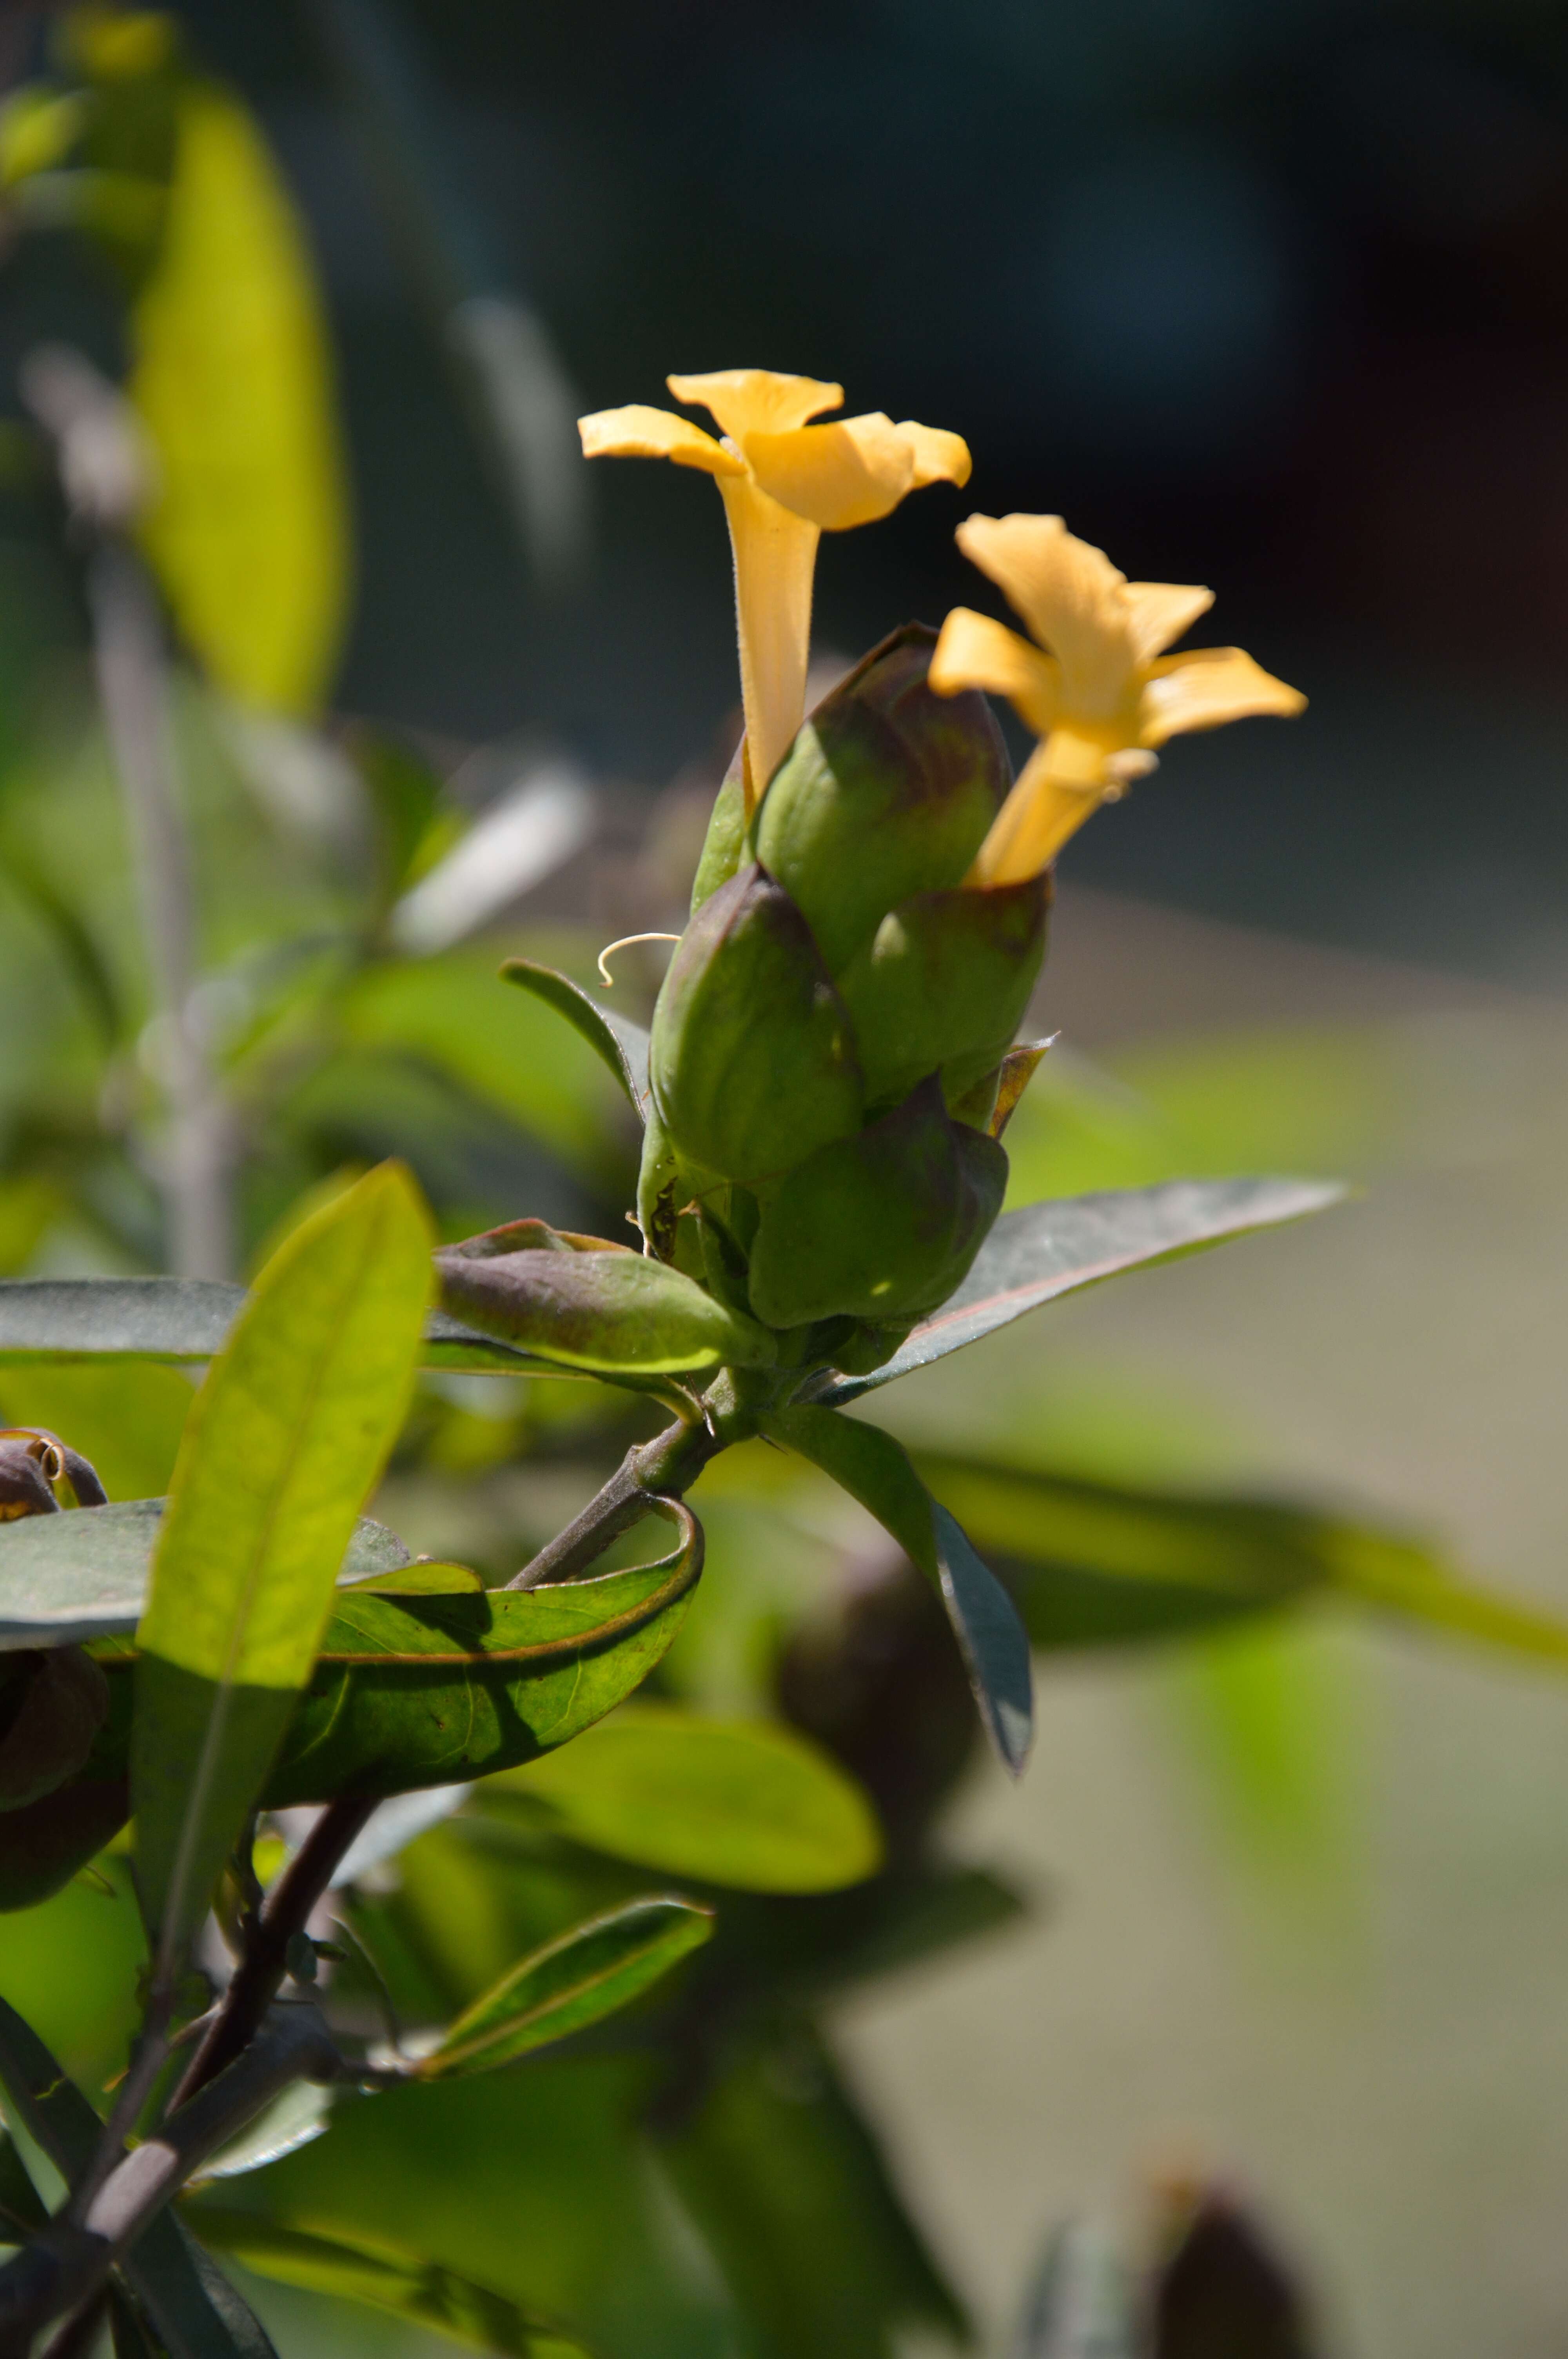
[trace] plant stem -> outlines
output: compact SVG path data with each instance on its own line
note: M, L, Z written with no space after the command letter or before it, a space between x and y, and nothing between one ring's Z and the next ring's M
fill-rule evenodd
M323 2019L312 2005L278 2007L240 2058L115 2167L79 2224L67 2219L54 2223L0 2272L0 2359L24 2359L38 2332L54 2319L94 2303L110 2270L209 2156L227 2143L281 2091L301 2078L337 2078L341 2064Z
M332 1875L377 1805L375 1799L344 1798L329 1804L262 1910L253 1937L215 2018L175 2092L173 2105L182 2107L239 2057L254 2036L284 1978L288 1947L330 1887Z
M512 1591L531 1589L549 1582L570 1579L594 1560L614 1538L638 1522L650 1509L654 1497L679 1498L716 1454L741 1436L733 1419L728 1422L716 1416L713 1427L681 1421L670 1426L648 1443L633 1449L589 1505L505 1586Z
M122 395L79 353L68 346L43 345L27 353L18 376L24 399L55 441L60 478L75 532L87 546L86 588L103 718L124 801L157 1033L159 1075L170 1118L157 1173L167 1212L169 1254L175 1275L222 1279L232 1276L233 1250L230 1181L233 1153L232 1116L215 1082L193 995L196 970L196 913L192 861L177 786L165 636L157 593L130 536L149 492L149 471L135 414Z

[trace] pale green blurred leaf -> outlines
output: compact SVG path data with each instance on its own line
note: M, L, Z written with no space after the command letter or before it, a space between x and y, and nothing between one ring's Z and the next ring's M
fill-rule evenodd
M175 168L157 267L135 305L131 395L155 447L160 487L145 522L145 542L186 638L219 684L245 702L290 713L314 711L330 685L345 618L349 568L348 525L325 326L305 237L272 158L249 112L219 87L191 82L178 98Z
M874 1813L858 1787L815 1745L782 1724L710 1721L666 1706L634 1704L546 1758L488 1783L483 1798L509 1792L545 1804L564 1832L619 1858L722 1886L774 1893L832 1891L876 1873L882 1847Z

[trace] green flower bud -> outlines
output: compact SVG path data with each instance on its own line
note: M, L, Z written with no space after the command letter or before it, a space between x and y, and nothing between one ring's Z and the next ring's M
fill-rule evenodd
M1036 983L1044 950L1048 885L1041 877L1023 884L984 889L953 889L915 895L896 906L839 977L838 987L854 1026L871 1104L902 1101L925 1075L940 1070L951 1098L960 1095L994 1067L1012 1038Z
M671 1148L694 1174L749 1182L787 1170L819 1147L855 1133L863 1116L864 1094L849 1022L807 926L790 896L752 864L711 894L689 923L671 962L654 1013L649 1058L653 1093Z
M770 783L752 826L754 855L804 912L830 973L836 975L873 935L886 912L913 895L957 886L967 872L1011 786L1011 769L998 726L984 698L974 690L939 698L925 684L935 634L912 624L892 634L816 707Z
M950 1120L938 1080L933 1074L900 1105L857 1134L821 1147L765 1195L750 1258L750 1297L754 1315L770 1327L788 1328L842 1313L880 1323L934 1310L962 1280L1000 1207L1009 1171L1005 1151L988 1136Z

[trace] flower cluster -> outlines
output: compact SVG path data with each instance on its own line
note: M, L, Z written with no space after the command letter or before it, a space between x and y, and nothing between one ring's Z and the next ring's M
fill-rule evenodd
M873 1364L960 1283L1000 1206L1008 1170L999 1135L1034 1056L1011 1045L1044 959L1051 864L1091 811L1149 770L1168 737L1255 713L1295 714L1305 700L1236 648L1165 652L1213 603L1206 588L1130 582L1054 516L972 515L957 530L959 548L1004 593L1032 636L965 607L950 613L938 636L911 625L872 653L807 719L803 709L818 535L883 517L914 488L968 480L970 454L958 436L880 414L814 423L843 400L840 387L761 370L667 379L675 397L709 409L721 440L673 413L635 405L580 421L588 455L661 456L711 474L724 500L734 560L745 737L711 820L692 909L655 1008L639 1213L646 1252L686 1270L725 1304L778 1334L790 1359ZM1003 694L1039 741L1015 782L982 690Z

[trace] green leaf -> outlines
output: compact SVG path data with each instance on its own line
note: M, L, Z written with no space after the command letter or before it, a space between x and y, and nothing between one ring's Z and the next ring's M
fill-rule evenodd
M0 2130L0 2242L19 2243L46 2225L49 2214L38 2194L10 2132Z
M211 1361L222 1349L247 1299L245 1289L232 1283L160 1277L81 1279L17 1279L0 1281L0 1364L27 1364L61 1359L89 1364L115 1358L196 1364ZM466 1327L438 1310L426 1320L421 1364L433 1368L560 1373L559 1369Z
M434 2080L495 2070L596 2023L631 2003L713 1933L713 1911L673 1897L644 1898L580 1924L525 1957L449 2027L440 2045L414 2068L420 2079Z
M684 2205L718 2263L744 2323L735 2343L758 2359L891 2359L897 2351L969 2340L965 2315L902 2200L875 2137L851 2101L824 2045L805 2027L742 2050L708 2091L694 2117L661 2149Z
M777 1343L767 1331L717 1300L688 1277L665 1263L596 1238L569 1237L535 1221L521 1221L443 1249L435 1256L443 1304L455 1318L504 1343L579 1372L611 1377L652 1378L697 1374L720 1365L766 1366L776 1358Z
M151 1561L162 1525L166 1501L147 1498L113 1504L78 1515L39 1516L0 1527L0 1649L79 1644L100 1637L130 1636L145 1610ZM407 1552L391 1531L370 1519L360 1519L351 1535L340 1574L345 1581L393 1573L410 1563Z
M619 1083L640 1119L645 1120L649 1086L648 1070L649 1035L643 1027L605 1008L558 971L520 957L507 960L499 971L503 979L532 994L565 1018L589 1046Z
M959 1518L1011 1590L1033 1645L1046 1649L1162 1640L1294 1602L1327 1580L1324 1541L1335 1527L1324 1517L1262 1501L1148 1490L919 1451L914 1460L922 1477Z
M204 2203L192 2214L204 2239L254 2272L308 2291L361 2303L418 2326L430 2327L472 2347L513 2359L587 2359L580 2346L525 2310L510 2297L389 2242L351 2232L278 2224L249 2212L224 2210Z
M326 333L304 234L250 114L219 87L190 82L178 101L175 168L157 264L134 310L131 395L156 449L158 492L145 525L145 541L184 636L221 686L248 703L295 713L314 711L331 679L346 611L350 539Z
M1047 1201L1001 1215L982 1246L968 1276L941 1310L917 1326L892 1359L867 1375L820 1377L806 1397L837 1407L979 1339L1050 1299L1131 1268L1164 1261L1260 1228L1303 1217L1341 1201L1346 1191L1338 1184L1288 1179L1246 1179L1224 1181L1185 1181Z
M551 1009L501 986L492 952L456 950L417 961L382 961L355 976L337 1005L344 1037L362 1048L399 1050L435 1067L562 1157L573 1169L598 1182L609 1182L621 1166L619 1099L560 1026Z
M1402 1620L1547 1662L1568 1663L1568 1622L1546 1608L1481 1588L1446 1564L1439 1552L1411 1536L1338 1515L1252 1497L1143 1489L923 1452L916 1461L923 1476L1003 1569L1034 1645L1049 1648L1163 1638L1331 1593Z
M773 1412L761 1420L762 1431L826 1471L878 1519L935 1587L953 1625L984 1725L1000 1759L1013 1777L1021 1775L1033 1740L1033 1688L1027 1636L1010 1596L975 1553L955 1518L928 1494L901 1445L887 1432L819 1407L803 1406Z
M148 2316L169 2359L277 2359L274 2348L235 2289L200 2252L180 2223L166 2212L154 2218L119 2266L123 2276ZM103 2125L90 2103L15 2009L0 1999L0 2082L20 2125L68 2182L80 2178L94 2158Z
M680 1547L654 1564L529 1590L392 1597L341 1590L321 1642L319 1660L264 1793L269 1807L328 1799L341 1792L383 1796L481 1777L531 1760L579 1734L625 1698L658 1662L680 1627L703 1564L700 1528L687 1509L662 1502L683 1533Z
M395 1440L409 1399L429 1277L427 1217L406 1173L388 1164L296 1231L265 1270L228 1344L207 1375L186 1431L140 1626L132 1771L140 1895L165 1975L206 1909L220 1868L263 1781L307 1681L355 1519Z
M882 1846L876 1818L860 1789L816 1745L780 1723L712 1722L665 1705L632 1705L543 1761L491 1783L486 1797L501 1789L542 1801L572 1838L618 1858L724 1887L773 1893L824 1892L850 1886L877 1872Z

